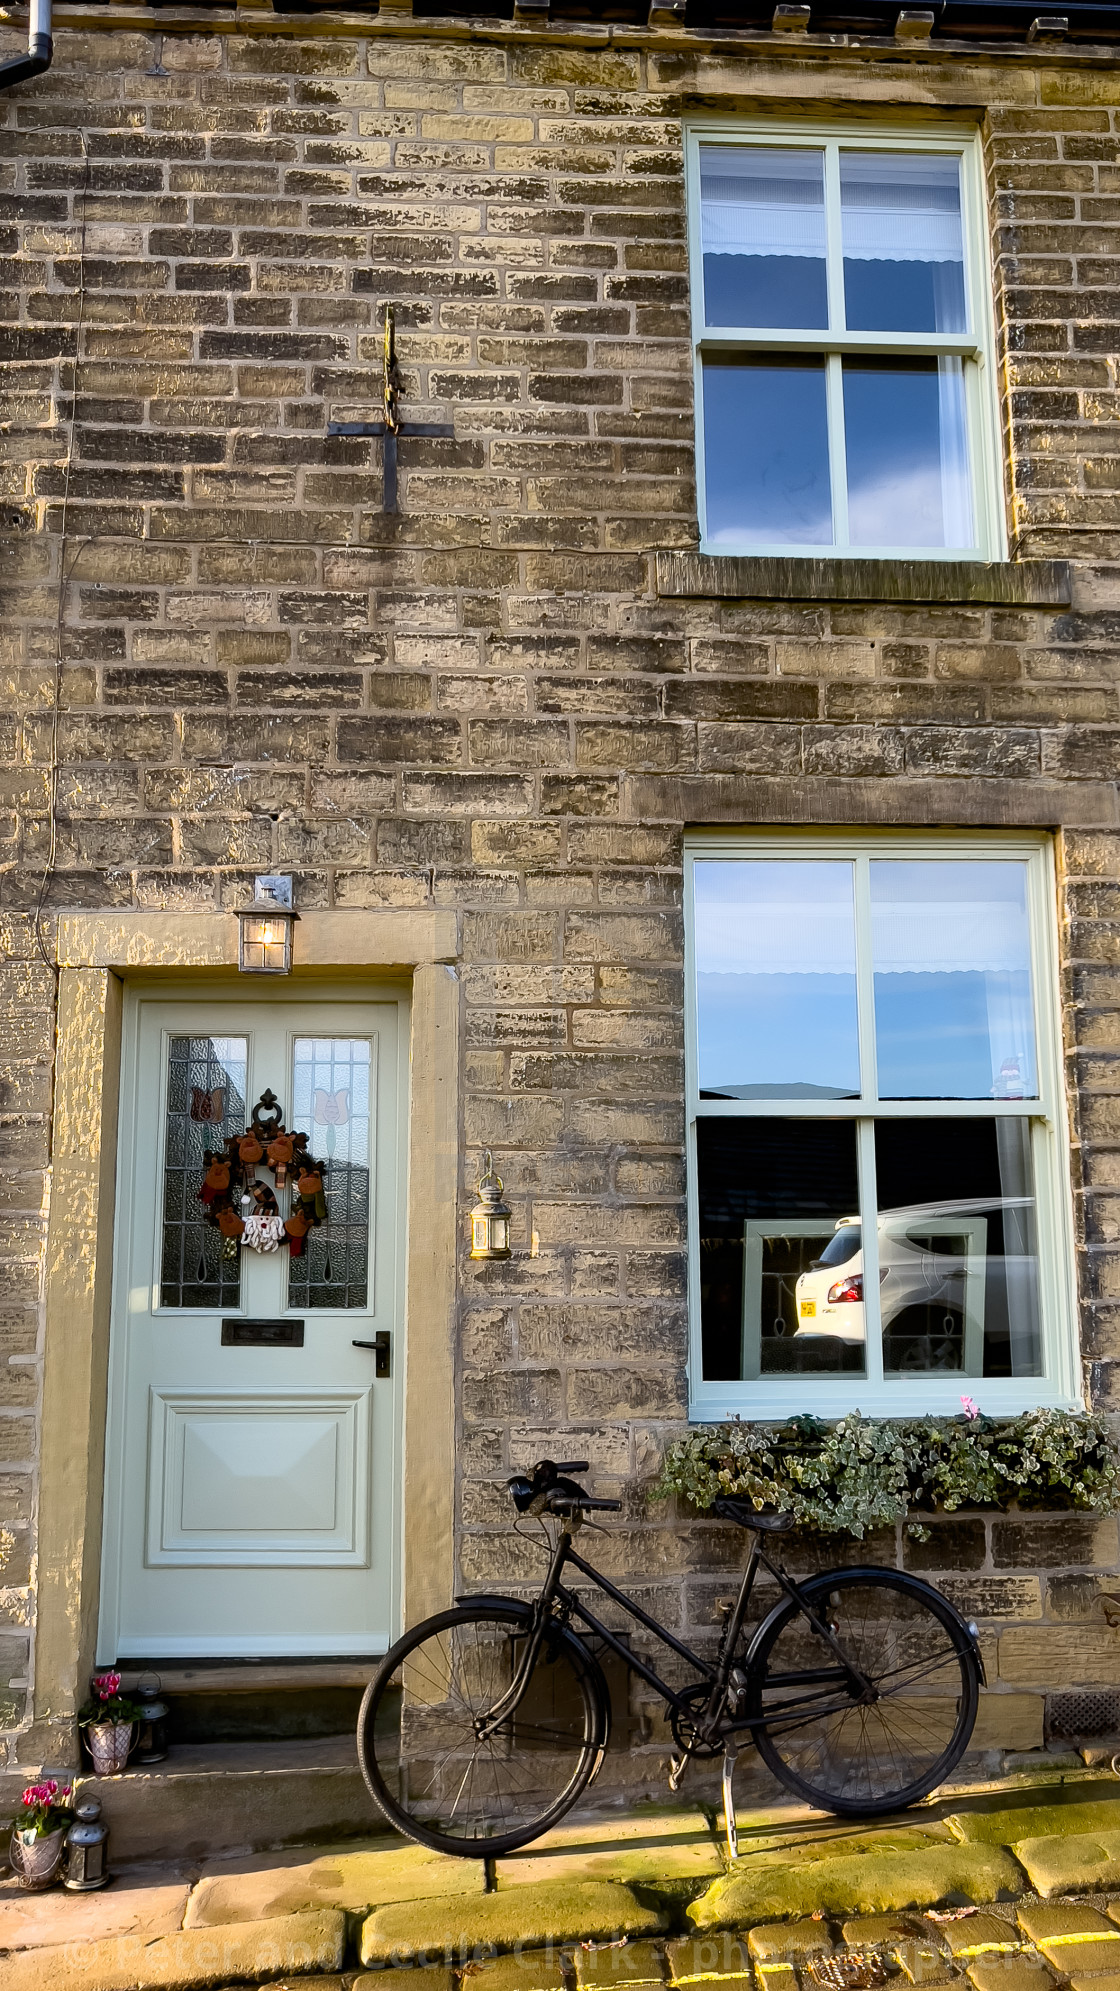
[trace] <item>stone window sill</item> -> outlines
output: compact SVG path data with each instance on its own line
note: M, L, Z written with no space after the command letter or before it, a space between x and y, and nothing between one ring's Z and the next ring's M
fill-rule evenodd
M965 561L796 558L706 555L685 551L667 551L656 555L657 592L661 596L754 599L1067 606L1071 598L1070 565L1061 559L994 563Z

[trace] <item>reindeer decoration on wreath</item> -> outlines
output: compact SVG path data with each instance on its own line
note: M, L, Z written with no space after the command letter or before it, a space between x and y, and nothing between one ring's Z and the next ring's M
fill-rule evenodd
M223 1256L234 1259L241 1247L268 1253L287 1243L293 1257L301 1256L308 1231L325 1223L327 1213L322 1164L307 1153L307 1134L289 1132L284 1126L283 1109L271 1089L266 1089L252 1110L250 1126L240 1135L231 1135L220 1149L203 1151L207 1172L197 1195L205 1207L205 1219L223 1234ZM256 1173L262 1165L273 1174L276 1189L283 1189L294 1178L291 1214L282 1219L274 1188Z

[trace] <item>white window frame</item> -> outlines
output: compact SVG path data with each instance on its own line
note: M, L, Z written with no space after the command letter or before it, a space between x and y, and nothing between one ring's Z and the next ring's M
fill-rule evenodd
M990 1415L1011 1415L1043 1405L1078 1408L1082 1405L1069 1144L1061 1046L1054 850L1050 836L1026 833L774 832L712 832L690 832L685 843L686 1068L690 1346L690 1421L703 1423L738 1416L761 1421L806 1412L834 1418L856 1408L867 1415L959 1414L965 1391ZM1039 1300L1043 1371L1038 1377L986 1378L931 1374L884 1379L878 1317L878 1238L875 1224L863 1225L868 1373L704 1381L702 1359L697 1144L698 1117L855 1120L862 1215L876 1206L874 1122L883 1119L1022 1117L1030 1123L1039 1252ZM857 985L860 1001L860 1050L864 1089L857 1099L699 1099L695 942L695 866L698 858L828 858L854 861L857 898L866 887L869 858L991 859L999 856L1026 859L1039 1096L1028 1100L877 1100L871 965L866 922L857 923Z
M979 135L975 127L913 122L893 125L843 121L714 118L689 121L684 130L695 383L697 488L702 553L723 556L1004 561L1008 556L994 343L993 282L986 196ZM942 152L960 158L965 292L969 331L961 334L711 327L705 324L700 189L700 143L773 147L820 146L825 152L826 261L831 320L838 324L844 315L838 158L841 150ZM954 356L962 358L975 541L971 546L941 547L853 545L848 541L841 366L844 354ZM835 543L827 545L748 541L714 546L708 541L704 450L703 359L753 351L825 354L830 469Z

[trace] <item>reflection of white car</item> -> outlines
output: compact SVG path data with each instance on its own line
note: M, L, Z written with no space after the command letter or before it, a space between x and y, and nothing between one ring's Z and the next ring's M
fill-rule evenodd
M878 1224L880 1305L885 1351L893 1349L892 1366L955 1367L970 1375L982 1373L988 1215L1029 1207L1030 1198L995 1198L981 1204L967 1201L910 1207L881 1213ZM849 1345L863 1344L866 1335L861 1227L858 1218L841 1218L822 1253L795 1282L796 1338L835 1337Z

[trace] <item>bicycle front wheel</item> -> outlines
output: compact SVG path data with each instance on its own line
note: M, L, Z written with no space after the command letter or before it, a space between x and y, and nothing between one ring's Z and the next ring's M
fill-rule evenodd
M749 1670L748 1713L766 1718L767 1725L756 1732L758 1751L780 1782L810 1804L841 1816L866 1817L901 1809L928 1795L949 1775L969 1744L978 1706L977 1667L968 1630L950 1603L929 1585L900 1573L868 1567L826 1573L801 1586L801 1593L871 1689L860 1698L833 1647L792 1600L778 1610L760 1633Z
M510 1687L527 1645L532 1619L530 1608L511 1600L450 1609L419 1624L389 1651L366 1691L358 1719L358 1752L363 1775L374 1801L390 1823L417 1843L448 1854L481 1857L508 1853L542 1835L572 1806L595 1771L607 1738L608 1712L598 1667L575 1636L559 1627L549 1628L523 1697L494 1727L486 1719Z

